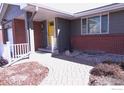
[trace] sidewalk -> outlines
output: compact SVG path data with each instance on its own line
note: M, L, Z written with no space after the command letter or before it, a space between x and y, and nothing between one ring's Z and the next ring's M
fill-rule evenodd
M49 72L47 77L42 81L41 85L86 85L88 84L89 76L89 72L92 68L93 67L83 64L74 63L69 61L64 60L55 58L50 56L52 55L49 53L33 53L35 54L31 55L29 60L26 61L37 61L41 63L43 65L49 68Z

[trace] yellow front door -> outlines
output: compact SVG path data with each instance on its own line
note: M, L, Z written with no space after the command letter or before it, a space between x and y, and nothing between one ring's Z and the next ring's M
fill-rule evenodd
M51 37L54 36L54 21L49 21L48 24L48 46L51 46L52 42Z

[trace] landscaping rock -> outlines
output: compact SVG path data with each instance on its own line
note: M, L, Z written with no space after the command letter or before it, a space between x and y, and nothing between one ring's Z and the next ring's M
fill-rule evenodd
M65 55L69 57L72 57L77 59L84 60L91 62L95 65L96 65L104 61L108 61L108 60L116 62L119 62L124 61L124 55L115 54L107 53L103 51L94 51L88 50L90 51L86 50L88 51L82 51L76 50L72 52L69 52L68 50L64 52L64 56Z
M65 53L66 56L71 56L71 54L69 50L66 50Z

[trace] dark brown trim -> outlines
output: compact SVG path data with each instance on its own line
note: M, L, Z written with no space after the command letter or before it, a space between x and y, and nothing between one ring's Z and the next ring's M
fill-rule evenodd
M119 4L120 3L112 3L114 4L110 4L99 7L87 10L75 13L74 14L84 13L85 12L92 11L98 9L107 7Z
M16 30L14 22L16 20L15 18L12 22L12 26L13 34L13 42L15 45L16 41L15 32Z

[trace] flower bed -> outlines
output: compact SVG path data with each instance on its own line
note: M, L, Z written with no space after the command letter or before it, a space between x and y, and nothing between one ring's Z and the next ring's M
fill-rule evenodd
M49 69L48 68L43 66L37 62L24 62L26 63L22 63L7 67L3 69L0 69L0 85L39 85L41 82L48 74Z

